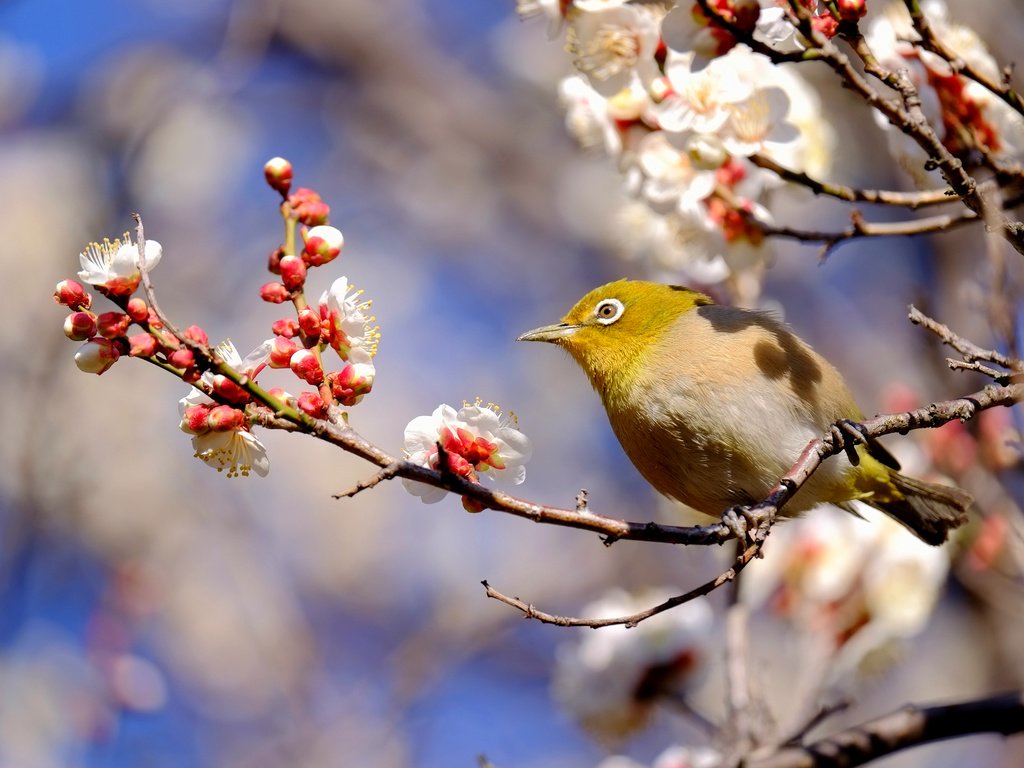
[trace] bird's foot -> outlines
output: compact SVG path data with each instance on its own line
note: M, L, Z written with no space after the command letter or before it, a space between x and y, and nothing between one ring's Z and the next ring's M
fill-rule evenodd
M845 451L851 464L857 466L860 462L860 456L856 449L858 445L867 443L868 437L862 424L849 419L840 419L831 426L829 431L832 438L832 443L837 453L839 448Z
M738 541L746 543L751 540L751 534L757 527L759 521L751 514L751 510L747 506L737 505L727 509L722 515L721 522L735 536Z

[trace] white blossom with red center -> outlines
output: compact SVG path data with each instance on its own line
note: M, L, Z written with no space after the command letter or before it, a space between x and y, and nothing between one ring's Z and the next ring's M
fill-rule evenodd
M369 313L373 301L364 299L362 290L355 290L344 276L335 280L327 291L321 296L319 304L320 312L328 342L343 360L348 360L352 348L357 347L364 349L371 357L375 355L380 336L379 327L373 324L376 318Z
M81 268L78 275L83 282L102 288L113 294L128 296L137 288L141 279L138 247L131 239L129 234L125 233L122 238L111 240L105 238L102 243L91 242L79 255ZM157 241L147 240L145 246L145 268L148 273L159 263L162 255L162 247Z
M678 695L696 686L709 668L713 614L709 603L701 597L648 619L628 630L623 624L604 627L597 631L586 630L577 641L558 647L552 685L555 698L589 732L606 743L618 741L644 725L660 696ZM614 618L626 616L661 603L675 593L670 590L662 589L634 595L616 589L598 601L580 610L583 616L598 618Z
M193 388L191 392L179 401L180 429L191 435L195 456L219 472L226 472L228 477L247 476L254 472L260 476L266 476L269 471L269 460L265 447L251 431L247 419L239 419L230 429L215 429L210 426L209 415L218 404L201 390ZM222 360L240 374L254 378L266 364L273 342L268 339L243 358L229 339L217 346L215 351ZM216 375L206 372L201 379L209 386L215 386Z
M506 415L496 406L478 401L472 404L466 404L458 411L446 404L441 405L429 416L420 416L410 421L405 430L404 450L409 461L437 470L440 466L439 443L448 458L448 471L475 481L478 473L514 485L522 483L525 478L525 464L531 456L532 448L530 441L517 427L514 415ZM404 480L406 489L425 503L434 503L441 500L447 492L442 489Z

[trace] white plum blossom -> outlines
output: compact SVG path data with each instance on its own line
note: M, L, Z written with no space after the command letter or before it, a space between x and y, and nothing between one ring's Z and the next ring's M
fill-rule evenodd
M81 271L77 274L83 282L93 285L114 288L130 288L126 293L131 293L136 288L141 277L138 246L132 242L130 234L126 232L122 237L112 240L105 238L102 243L91 242L80 254ZM146 273L157 266L162 256L162 247L157 241L147 240L144 247Z
M793 143L799 135L796 128L786 120L789 110L789 100L787 94L780 88L773 87L759 89L746 100L734 105L727 125L722 137L723 146L733 155L748 157L763 150L768 145Z
M198 388L192 388L191 392L179 401L180 428L191 436L195 456L219 472L225 471L228 477L247 476L253 472L262 477L269 473L269 459L265 447L244 422L238 428L222 430L207 429L202 423L202 415L215 405L215 401ZM238 372L247 376L255 376L266 363L274 340L265 341L243 358L230 340L225 340L214 349L221 360ZM207 386L213 386L217 375L208 372L203 374L202 379Z
M552 683L555 699L590 733L606 743L616 742L645 724L659 695L692 687L698 683L707 669L711 638L712 609L702 597L647 619L634 628L616 625L585 631L578 641L564 644L558 650ZM673 594L668 590L654 590L634 595L618 589L580 611L587 617L610 618L626 616L661 603Z
M326 327L330 344L343 360L348 360L352 348L359 347L365 350L371 357L375 355L380 336L379 327L373 324L376 318L369 313L373 301L362 299L363 290L353 290L346 277L342 276L335 280L329 289L324 292L319 301L320 313Z
M555 38L561 31L564 25L567 4L562 0L516 0L516 12L522 20L536 16L543 16L548 22L547 30L549 38Z
M809 515L777 528L778 538L769 545L766 558L754 577L743 582L744 598L754 604L767 604L772 610L817 633L840 650L835 663L835 677L858 669L864 659L924 630L935 607L949 569L949 549L926 545L892 519L871 508L857 506L863 520L835 507L821 507Z
M525 480L525 465L532 453L531 442L518 428L514 414L505 415L497 406L479 401L466 403L458 411L446 404L439 405L431 415L415 417L405 428L404 451L410 462L437 470L440 466L438 443L442 446L449 459L449 471L476 481L477 473L516 486ZM425 503L435 503L443 498L447 492L442 489L408 480L402 480L407 490Z
M614 95L629 85L635 75L645 86L659 76L655 55L659 44L661 11L655 6L644 6L604 3L602 8L595 10L576 9L571 15L567 36L567 48L574 58L575 66L587 79L593 88L606 97Z
M742 79L732 57L722 57L703 70L695 71L692 66L693 58L691 54L682 54L670 51L665 64L665 73L670 89L655 110L660 127L665 131L676 132L690 131L711 134L720 130L730 119L732 105L750 98L754 91L754 84Z
M983 149L998 160L1016 160L1024 149L1024 117L982 85L954 72L948 63L940 57L913 44L918 38L904 6L892 6L872 22L865 37L883 65L895 71L905 70L921 96L923 112L949 150L955 153L963 153L975 149ZM977 33L950 20L945 3L935 0L922 5L934 34L961 59L975 70L997 84L1002 80L998 65ZM927 156L911 139L892 127L885 116L875 111L876 122L886 130L891 149L919 186L934 186L944 183L934 174L925 174L923 167Z
M641 193L654 209L667 212L681 205L688 205L707 198L715 188L715 171L701 169L695 166L688 154L672 145L663 131L650 132L637 146L637 165L643 174L644 180L641 186Z

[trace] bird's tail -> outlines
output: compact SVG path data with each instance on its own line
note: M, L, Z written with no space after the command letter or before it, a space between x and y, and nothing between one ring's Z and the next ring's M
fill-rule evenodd
M967 512L974 500L969 494L958 488L924 482L890 470L889 478L897 493L883 499L876 497L866 501L884 512L907 528L923 541L936 546L945 542L950 531L965 523L967 519Z

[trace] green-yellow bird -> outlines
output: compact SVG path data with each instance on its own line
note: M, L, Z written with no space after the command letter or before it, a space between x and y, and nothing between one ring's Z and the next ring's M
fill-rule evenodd
M591 291L558 323L524 333L518 340L551 342L567 350L586 373L602 401L618 440L643 477L662 493L708 515L718 516L731 506L752 504L764 498L808 444L842 420L860 421L864 418L838 371L783 324L768 314L715 304L709 297L688 288L622 279ZM959 489L927 483L899 474L897 461L875 440L857 446L859 461L854 465L844 453L826 461L783 509L783 515L794 516L820 503L834 503L853 512L850 502L856 499L887 513L930 545L942 544L951 530L964 523L971 497Z

